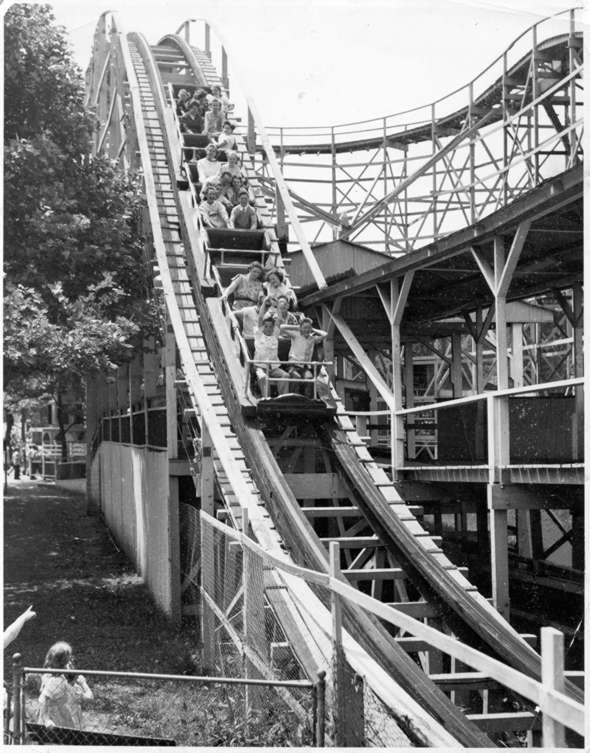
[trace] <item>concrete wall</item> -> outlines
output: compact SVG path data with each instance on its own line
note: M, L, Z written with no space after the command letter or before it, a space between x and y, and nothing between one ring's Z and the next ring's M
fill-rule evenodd
M168 460L166 451L156 451L145 448L110 442L102 442L93 461L90 477L90 485L111 532L144 579L157 605L174 620L177 616L178 552L178 504L170 493Z

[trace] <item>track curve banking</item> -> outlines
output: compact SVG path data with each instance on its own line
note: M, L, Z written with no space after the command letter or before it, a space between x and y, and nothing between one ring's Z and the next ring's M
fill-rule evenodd
M182 147L175 128L174 117L159 70L158 57L140 34L131 34L120 44L131 92L136 129L143 132L145 143L141 157L146 187L152 235L170 319L178 346L189 395L210 436L214 447L218 481L236 520L242 506L248 506L253 532L261 544L283 555L285 546L295 562L322 571L328 571L328 554L273 450L264 421L244 414L249 364L240 362L239 350L227 313L219 299L220 288L208 271L211 260L207 237L195 217L197 210L180 177ZM379 545L395 563L384 576L394 578L397 567L427 601L437 604L449 628L464 640L533 677L541 679L540 658L445 555L396 490L384 471L378 467L350 422L336 393L332 391L337 415L310 420L306 426L311 441L331 455L334 472L348 489L351 503L345 514L356 517L359 542L354 550ZM345 609L345 627L365 653L421 705L429 718L423 731L416 720L405 730L416 744L490 746L490 740L441 692L380 622L352 606ZM156 48L174 50L197 86L221 82L208 57L176 35L165 35ZM348 574L350 580L371 579L371 568L360 574L351 567ZM277 243L270 231L267 250L279 259ZM567 692L579 701L582 693L570 685ZM322 609L320 596L309 591L309 598Z

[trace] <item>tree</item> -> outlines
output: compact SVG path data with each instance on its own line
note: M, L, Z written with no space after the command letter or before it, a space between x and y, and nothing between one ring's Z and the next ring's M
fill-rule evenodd
M72 62L64 30L57 26L49 6L20 4L12 6L5 15L5 162L4 174L5 346L5 386L10 404L22 404L33 397L51 396L57 402L60 431L65 452L65 423L60 406L64 392L74 390L83 400L83 376L96 370L107 370L129 358L132 347L154 329L155 314L140 228L143 199L134 178L122 174L114 163L91 154L92 120L84 110L83 78Z

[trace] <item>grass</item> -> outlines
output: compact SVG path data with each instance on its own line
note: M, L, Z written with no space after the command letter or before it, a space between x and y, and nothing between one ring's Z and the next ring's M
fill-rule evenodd
M9 623L32 603L38 617L25 625L19 637L4 654L5 677L9 678L12 653L21 652L25 666L41 667L50 644L63 639L73 646L77 668L173 674L199 674L194 628L188 625L176 630L155 607L146 588L122 552L116 548L100 518L86 514L84 498L76 493L60 490L51 485L24 480L10 484L4 507L4 543L5 625ZM90 678L95 698L84 706L84 728L109 732L171 738L184 745L280 745L309 743L309 730L304 729L270 689L263 691L250 714L246 715L242 688L225 689L213 683L198 687L182 683ZM36 721L39 676L29 675L26 681L27 719Z

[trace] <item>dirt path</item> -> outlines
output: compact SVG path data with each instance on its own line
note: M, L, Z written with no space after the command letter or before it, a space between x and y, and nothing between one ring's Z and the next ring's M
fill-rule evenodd
M5 671L9 668L11 655L17 650L29 666L41 666L47 649L56 640L66 640L74 646L77 666L86 668L181 673L191 669L190 631L181 632L170 627L162 616L157 613L146 589L123 554L117 550L101 520L86 514L84 496L52 485L26 480L11 481L4 502L4 620L7 625L32 603L38 617L24 626L20 635L5 653Z

